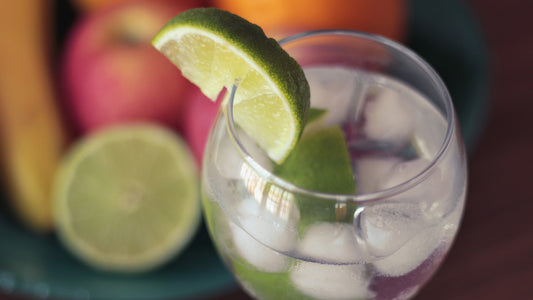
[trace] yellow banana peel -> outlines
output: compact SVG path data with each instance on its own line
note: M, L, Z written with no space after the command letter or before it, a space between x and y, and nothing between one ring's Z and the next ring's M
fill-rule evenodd
M25 225L38 232L46 232L52 230L51 187L52 181L66 142L66 133L62 123L52 76L50 47L54 42L50 26L51 12L54 2L45 0L18 0L14 1L0 1L0 159L3 175L3 187L7 188L8 196L16 212Z

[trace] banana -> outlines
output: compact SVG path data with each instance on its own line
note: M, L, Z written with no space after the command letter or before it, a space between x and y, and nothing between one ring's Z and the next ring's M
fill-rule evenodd
M7 188L9 198L15 211L23 222L28 227L38 232L49 232L52 228L51 198L50 191L53 178L67 141L67 135L57 102L51 69L50 48L53 44L50 25L53 1L39 0L17 0L15 1L0 1L0 160L4 177L2 186Z

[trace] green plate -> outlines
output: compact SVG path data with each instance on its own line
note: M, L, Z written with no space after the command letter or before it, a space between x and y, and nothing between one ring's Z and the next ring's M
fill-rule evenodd
M60 244L55 236L38 236L23 229L3 210L0 214L0 290L5 294L14 293L42 298L65 299L173 299L200 295L205 296L234 286L234 281L230 273L226 270L211 244L209 237L203 226L191 244L179 257L157 271L140 275L116 275L98 272L87 267L69 254Z
M0 212L0 293L33 296L41 298L70 299L177 299L208 296L236 287L233 278L220 261L204 227L182 255L161 269L147 274L132 276L122 276L99 273L85 266L66 252L53 235L44 237L35 235L24 230L5 212ZM488 81L487 52L478 25L461 0L411 0L409 31L407 45L427 60L443 78L449 89L456 107L468 151L472 152L476 145L484 124L489 106L488 101Z

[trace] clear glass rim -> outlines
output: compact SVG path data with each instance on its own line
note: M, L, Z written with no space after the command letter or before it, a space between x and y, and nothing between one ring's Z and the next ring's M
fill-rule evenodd
M312 37L329 36L337 36L354 37L369 40L382 44L399 52L406 56L420 67L428 76L437 89L443 100L445 109L447 126L445 138L436 154L428 165L416 175L398 185L386 189L371 193L361 194L342 194L324 193L306 189L293 184L277 176L265 168L254 159L247 151L239 139L236 129L233 116L233 104L234 96L238 86L234 85L227 100L222 107L225 111L226 124L230 137L233 141L239 154L248 165L256 172L266 180L271 182L289 192L297 194L303 194L314 198L329 199L333 201L350 202L370 202L385 199L408 190L422 182L436 167L443 158L450 146L452 136L454 135L456 119L450 94L441 78L433 68L422 58L417 54L408 48L396 42L378 35L350 30L318 30L304 32L281 39L279 43L282 47L288 43Z

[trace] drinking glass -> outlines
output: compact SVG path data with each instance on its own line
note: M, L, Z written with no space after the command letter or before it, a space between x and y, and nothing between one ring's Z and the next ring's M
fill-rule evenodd
M260 299L411 299L437 270L454 240L463 212L466 187L466 158L460 132L449 93L436 72L419 56L400 44L375 35L345 30L328 30L303 33L281 40L280 44L304 69L311 88L311 106L328 112L314 127L339 126L343 131L357 190L356 194L332 194L305 189L284 180L274 172L275 165L254 142L253 137L248 136L233 122L233 96L239 93L239 87L235 85L222 105L207 142L202 169L202 200L209 231L219 253L240 284L252 297Z

